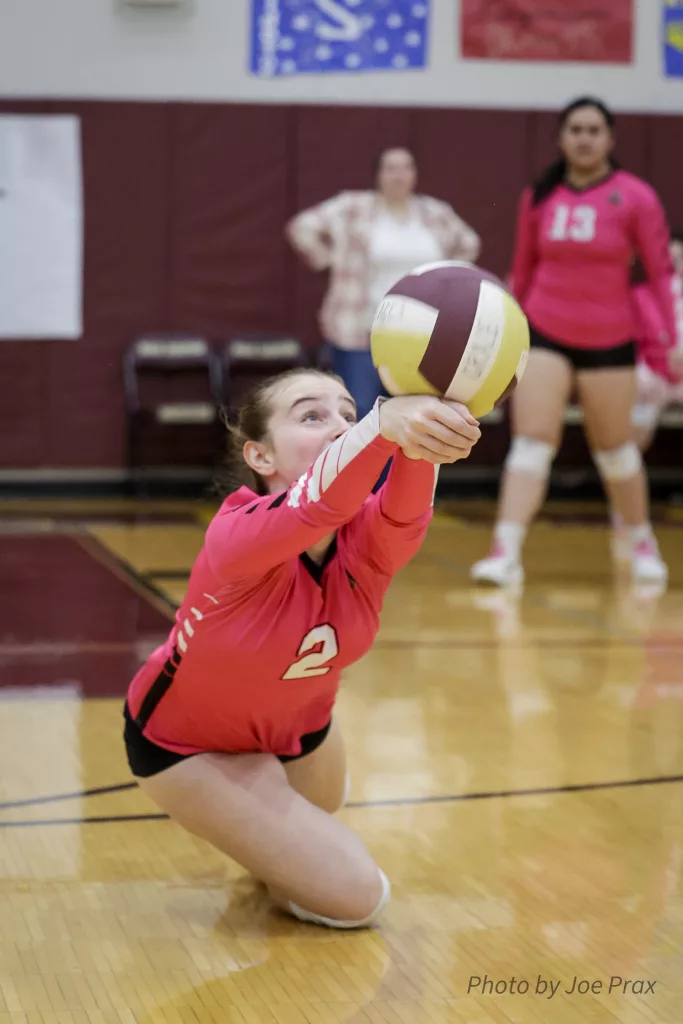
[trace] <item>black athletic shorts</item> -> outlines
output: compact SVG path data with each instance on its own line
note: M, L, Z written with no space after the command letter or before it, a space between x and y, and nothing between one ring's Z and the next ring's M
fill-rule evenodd
M569 346L561 342L552 339L540 332L530 324L530 344L532 348L540 348L555 352L568 360L576 371L589 371L609 368L636 367L636 342L628 341L612 347L603 349L586 349Z
M124 710L124 739L130 768L134 776L143 778L152 776L194 755L185 755L174 752L160 746L147 739L138 725L134 721L126 703ZM301 754L277 756L281 764L297 760L311 753L319 747L325 739L331 727L331 721L321 729L315 732L306 734L301 737Z

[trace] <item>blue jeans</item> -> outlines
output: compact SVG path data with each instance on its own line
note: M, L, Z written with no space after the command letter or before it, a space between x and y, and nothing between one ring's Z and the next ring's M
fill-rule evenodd
M370 412L378 396L386 394L376 369L373 364L370 350L346 350L338 348L330 343L328 347L331 358L332 371L341 377L357 405L358 419L362 418Z
M348 390L356 402L358 419L361 419L371 411L378 397L388 395L373 364L370 350L345 350L328 343L328 348L331 358L331 369L342 378ZM375 491L385 482L391 462L390 460L385 467L374 489Z

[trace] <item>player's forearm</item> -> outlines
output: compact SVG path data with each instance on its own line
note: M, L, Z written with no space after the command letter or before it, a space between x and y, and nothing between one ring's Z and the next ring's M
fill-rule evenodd
M380 495L380 510L383 517L397 524L411 524L431 513L439 467L422 460L409 459L399 450L394 457L388 477Z
M207 554L212 570L219 579L226 580L262 574L307 550L328 534L351 520L367 499L388 459L396 452L396 445L380 434L377 406L370 414L331 445L286 493L258 499L238 509L227 509L216 517L207 533Z

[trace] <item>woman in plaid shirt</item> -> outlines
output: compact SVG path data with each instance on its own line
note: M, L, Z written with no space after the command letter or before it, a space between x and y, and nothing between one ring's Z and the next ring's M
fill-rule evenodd
M434 198L415 194L416 167L413 155L403 147L384 150L377 160L376 190L343 192L295 216L287 227L288 238L295 249L313 270L330 270L330 281L320 315L321 330L330 347L333 370L342 378L357 404L359 419L366 415L383 389L370 355L370 331L376 309L386 293L394 284L418 265L449 259L476 261L481 245L479 237L454 211L450 205Z

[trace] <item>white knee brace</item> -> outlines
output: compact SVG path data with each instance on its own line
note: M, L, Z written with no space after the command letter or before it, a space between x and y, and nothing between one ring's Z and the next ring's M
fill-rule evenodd
M614 481L626 480L636 475L642 467L642 461L640 453L636 445L631 441L618 448L610 451L593 451L593 459L603 480Z
M289 907L291 913L297 918L302 921L336 929L346 930L363 928L369 926L376 918L389 901L391 894L391 887L389 881L384 873L378 868L382 886L382 895L376 908L366 918L356 921L344 921L328 918L309 912L290 902Z
M549 475L551 466L555 455L555 450L552 445L542 441L522 436L514 437L505 462L505 469L544 479Z

